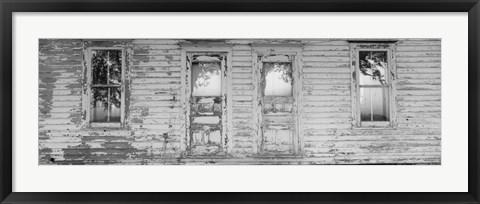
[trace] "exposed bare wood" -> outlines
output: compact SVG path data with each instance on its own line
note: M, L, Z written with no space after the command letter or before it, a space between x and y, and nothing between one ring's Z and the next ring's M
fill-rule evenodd
M326 164L379 164L386 163L409 164L441 164L441 39L400 39L392 46L380 41L379 45L361 45L361 49L389 49L390 69L389 76L393 82L390 87L390 127L379 126L380 122L364 127L358 127L358 81L356 47L349 41L342 39L311 39L293 40L271 39L219 40L213 41L199 40L138 39L132 40L98 40L40 39L39 47L39 164L206 164ZM122 70L125 80L122 90L122 126L111 124L90 125L91 67L90 50L95 48L122 49ZM221 115L192 115L191 109L208 103L206 97L194 103L191 99L192 89L191 64L196 53L199 57L194 60L205 61L219 61L222 65L222 76ZM289 99L265 97L263 93L264 84L262 76L263 62L277 63L292 62L293 94ZM210 155L192 154L188 156L190 135L215 126L222 127L218 137L224 150L219 154ZM279 152L269 151L268 138L293 140L287 144L277 145ZM289 150L291 144L292 154L283 154Z

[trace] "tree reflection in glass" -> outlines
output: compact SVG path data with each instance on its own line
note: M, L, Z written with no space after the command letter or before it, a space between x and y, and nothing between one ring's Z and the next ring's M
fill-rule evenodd
M292 96L292 81L293 83L292 76L292 68L291 63L287 62L265 62L263 65L263 71L262 75L263 75L265 84L264 89L264 96Z
M387 51L360 51L359 55L360 63L359 70L360 68L360 85L386 85L387 81L385 75L387 72Z
M108 88L94 88L92 89L93 97L93 121L96 122L108 122Z
M360 103L360 115L361 121L389 121L389 116L388 83L389 83L387 75L388 72L387 51L359 51L359 67L360 75L359 73Z
M192 62L192 96L221 96L221 61L212 61L210 62Z
M92 122L120 122L121 92L120 88L122 81L122 50L110 50L92 50L92 95L93 113Z

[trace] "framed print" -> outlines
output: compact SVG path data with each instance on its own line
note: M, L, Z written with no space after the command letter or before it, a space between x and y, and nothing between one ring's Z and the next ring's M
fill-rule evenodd
M400 2L343 1L339 2L311 1L303 2L283 1L229 2L193 1L98 1L84 2L71 0L64 2L29 1L1 1L2 23L2 107L1 203L96 202L159 202L290 202L403 202L410 203L431 202L478 203L478 132L477 127L478 1L430 1Z

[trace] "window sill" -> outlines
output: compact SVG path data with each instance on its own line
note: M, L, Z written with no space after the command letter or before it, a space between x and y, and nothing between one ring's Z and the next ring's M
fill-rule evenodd
M113 128L119 128L121 127L120 123L90 123L89 126L93 128L98 127Z
M126 129L120 124L122 123L90 123L84 128L87 130L122 130Z
M377 122L362 122L361 121L360 126L354 127L357 129L394 129L394 128L390 121L387 122L381 121Z
M128 127L124 126L123 126L119 123L91 123L84 126L84 127L80 129L80 134L82 134L82 136L129 136L131 135L131 131Z

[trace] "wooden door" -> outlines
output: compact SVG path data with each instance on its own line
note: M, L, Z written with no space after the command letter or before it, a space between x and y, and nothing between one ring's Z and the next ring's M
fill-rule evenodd
M187 138L187 152L191 155L201 155L208 156L225 154L226 136L225 129L226 111L226 54L204 53L188 53L186 63L189 76L188 79L189 93L187 93L188 100L188 104Z
M260 72L258 82L259 83L258 98L261 110L258 117L260 118L260 154L265 155L295 155L297 151L296 111L296 96L295 83L296 83L294 71L295 55L273 54L267 55L258 55L258 68Z

